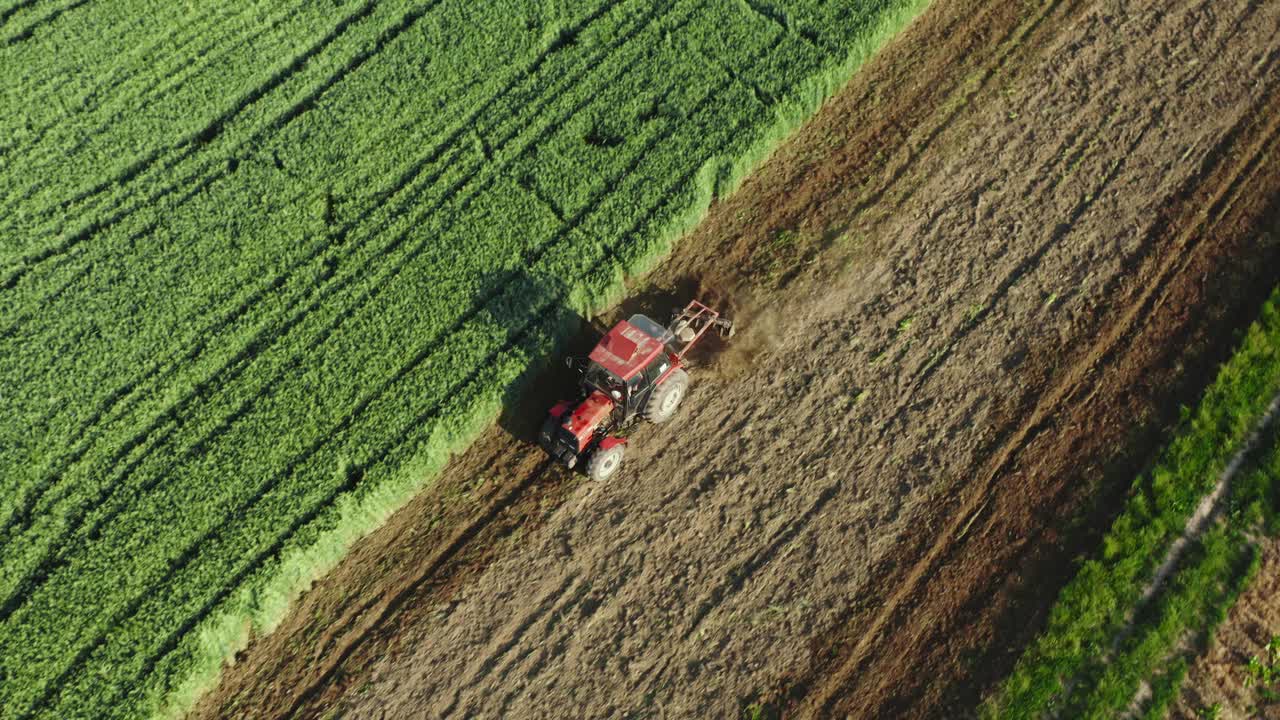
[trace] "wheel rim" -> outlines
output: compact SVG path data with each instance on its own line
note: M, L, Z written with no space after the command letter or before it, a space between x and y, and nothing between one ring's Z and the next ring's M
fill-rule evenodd
M610 453L603 459L600 471L600 477L606 477L611 476L616 470L620 460L616 453Z
M682 391L677 388L667 395L663 402L661 410L663 414L671 413L678 403L682 395Z

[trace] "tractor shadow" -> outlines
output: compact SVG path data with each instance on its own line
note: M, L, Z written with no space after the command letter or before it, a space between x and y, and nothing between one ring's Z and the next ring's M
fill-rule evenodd
M601 319L606 321L609 326L618 321L639 313L647 315L664 324L669 320L673 310L683 307L689 300L695 297L699 289L699 283L696 277L686 276L668 285L649 284L629 295L619 304L602 315Z
M571 313L578 318L579 330L566 337L560 351L554 353L544 361L533 363L518 380L507 388L498 420L498 427L523 444L536 445L538 433L551 407L558 402L575 397L579 373L564 365L564 357L585 356L595 344L592 340L593 333L585 329L591 327L592 323L577 313Z
M504 388L498 420L499 427L521 443L535 444L538 431L549 407L574 393L577 373L565 366L564 357L590 352L593 323L565 303L571 289L562 279L532 272L527 268L519 268L513 271L492 274L477 295L486 298L493 319L504 329L510 344L535 348L524 371Z

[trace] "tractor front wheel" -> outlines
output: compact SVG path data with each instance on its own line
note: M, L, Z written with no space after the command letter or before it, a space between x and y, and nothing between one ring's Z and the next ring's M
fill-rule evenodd
M675 413L687 390L689 383L688 374L682 369L676 369L655 389L645 405L643 413L647 420L654 423L661 423L670 419Z
M590 458L586 467L586 474L591 480L601 482L608 480L620 469L624 453L625 445L619 444L607 449L597 449Z

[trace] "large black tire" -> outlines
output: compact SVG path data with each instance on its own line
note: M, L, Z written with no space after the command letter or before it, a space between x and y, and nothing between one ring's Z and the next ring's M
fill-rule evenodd
M645 405L643 412L645 419L654 423L661 423L667 421L674 415L685 395L689 384L689 377L683 369L676 369L654 390Z
M617 473L620 468L625 451L625 445L619 444L607 449L597 449L589 459L585 470L588 477L594 481L603 482L608 480Z

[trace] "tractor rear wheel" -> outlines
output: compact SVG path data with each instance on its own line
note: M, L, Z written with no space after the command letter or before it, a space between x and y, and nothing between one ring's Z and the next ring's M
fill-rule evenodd
M621 465L626 445L619 444L606 449L597 449L590 458L586 466L586 474L591 480L601 482L606 481L616 474Z
M673 416L686 393L689 383L688 374L682 369L676 369L655 389L646 403L643 412L645 419L654 423L661 423L667 421Z

